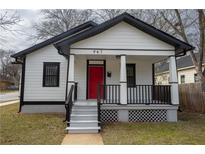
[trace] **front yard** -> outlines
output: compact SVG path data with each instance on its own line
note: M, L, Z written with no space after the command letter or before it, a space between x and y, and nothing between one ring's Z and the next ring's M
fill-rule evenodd
M175 123L123 123L107 124L103 126L103 130L101 132L103 139L104 144L205 144L205 114L179 113L179 122ZM58 114L18 114L18 104L11 105L0 107L0 144L61 144L62 141L65 135L64 128L65 130L65 123L61 122L64 120L64 115Z
M19 91L17 90L0 90L0 94L12 93L17 92Z
M165 123L167 122L161 123L124 123L108 124L104 125L104 127L102 133L104 144L163 144L200 144L204 145L205 143L205 114L189 113L179 113L178 115L180 120L176 123Z
M65 130L65 123L61 122L64 120L64 115L54 114L21 114L17 113L18 109L18 104L14 104L12 105L4 106L0 107L0 144L61 144L62 141L65 135L64 128Z

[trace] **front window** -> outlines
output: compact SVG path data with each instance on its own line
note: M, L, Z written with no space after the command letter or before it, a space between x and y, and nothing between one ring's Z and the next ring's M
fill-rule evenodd
M180 77L181 79L181 84L185 83L185 75L181 75Z
M128 87L132 87L136 85L135 70L135 64L127 64L127 83Z
M59 77L60 67L60 63L56 62L44 62L43 73L43 87L58 87L59 85Z
M199 82L199 79L198 74L194 74L194 82Z

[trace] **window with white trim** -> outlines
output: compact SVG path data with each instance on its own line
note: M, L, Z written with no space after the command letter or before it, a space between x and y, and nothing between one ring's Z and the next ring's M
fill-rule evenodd
M182 75L180 76L181 84L183 84L185 83L185 75Z
M60 63L58 62L44 62L43 67L43 87L58 87L59 85L59 81L60 67Z

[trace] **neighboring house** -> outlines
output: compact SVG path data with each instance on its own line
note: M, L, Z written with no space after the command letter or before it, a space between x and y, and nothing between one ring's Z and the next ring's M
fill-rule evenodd
M177 64L178 82L179 84L188 83L194 83L199 81L199 79L196 71L191 58L190 55L188 55L181 58L177 59L176 65ZM158 85L165 85L169 84L169 63L163 63L155 68L155 83ZM196 54L197 59L199 58L199 54ZM203 62L203 68L204 66L205 62L204 64Z
M22 63L23 68L22 75L21 88L20 111L25 113L48 112L66 112L66 119L68 123L67 131L75 133L88 132L97 132L100 128L100 122L129 121L177 121L177 111L179 102L178 89L176 70L175 56L180 56L186 54L186 51L193 50L194 47L166 33L161 31L142 21L126 13L120 15L99 25L92 22L88 22L59 35L11 56L16 59L16 63ZM163 86L154 86L154 69L153 64L165 58L169 58L170 62L170 81L171 85Z

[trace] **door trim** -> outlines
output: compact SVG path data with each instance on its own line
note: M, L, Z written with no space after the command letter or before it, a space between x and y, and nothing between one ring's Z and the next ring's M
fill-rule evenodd
M86 101L88 98L88 67L91 66L103 66L104 70L104 84L106 84L106 60L102 59L89 59L88 58L87 62L86 66L87 64L86 69ZM89 61L103 61L103 64L89 64Z

